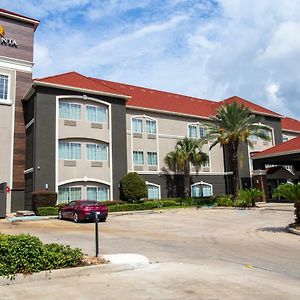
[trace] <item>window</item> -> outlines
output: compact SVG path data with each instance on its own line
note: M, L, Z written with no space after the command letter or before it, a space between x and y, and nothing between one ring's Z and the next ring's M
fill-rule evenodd
M81 200L82 198L81 191L81 187L73 187L67 188L59 187L58 190L58 203L64 203L77 200Z
M8 100L8 86L9 76L5 75L0 75L0 100Z
M188 137L193 138L197 138L197 126L195 125L189 125L188 128Z
M199 132L200 138L202 138L206 136L206 128L202 126L199 127Z
M143 165L144 163L144 158L143 151L133 151L133 164L136 165Z
M250 135L249 137L250 141L257 141L258 139L259 138L255 135Z
M132 121L132 131L135 133L142 133L143 131L143 123L142 119L133 118Z
M74 120L80 120L81 118L81 106L82 105L78 104L63 102L59 102L59 114L60 118Z
M206 162L202 165L204 168L209 168L210 166L210 159L208 158Z
M152 134L156 134L157 130L156 129L156 121L154 120L146 120L146 123L147 133Z
M205 183L198 183L191 186L191 196L194 197L208 197L213 195L212 189L212 185Z
M87 187L87 200L102 201L107 201L109 198L109 191L108 187L102 186L100 187Z
M283 138L283 142L285 142L289 140L289 137L285 135L283 135L282 140Z
M147 185L148 193L148 199L160 199L160 190L159 186L154 185L150 184Z
M64 142L59 142L59 159L64 160L77 160L81 159L81 145L80 143Z
M86 147L86 158L87 160L98 161L106 161L108 158L108 148L106 144L87 144Z
M147 152L148 160L148 165L152 165L156 166L157 164L157 153L155 152Z
M87 119L89 122L98 123L102 123L106 122L107 109L105 107L93 106L88 105L86 106L87 114Z

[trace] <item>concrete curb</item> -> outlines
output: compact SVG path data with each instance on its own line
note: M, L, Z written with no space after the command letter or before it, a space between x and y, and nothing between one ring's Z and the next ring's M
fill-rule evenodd
M32 217L12 217L6 218L6 221L9 222L13 223L14 222L20 222L37 221L41 221L53 219L57 219L59 217L55 216L36 216Z
M135 264L137 265L127 264L108 264L104 264L89 266L78 267L62 269L43 271L29 275L17 274L14 280L7 279L0 276L0 286L13 285L17 284L33 282L45 280L49 280L69 277L88 276L95 272L104 273L108 273L128 271L140 268L146 267L146 265L141 265Z
M300 236L300 230L298 230L289 226L287 226L286 229L288 232L293 234L298 235Z

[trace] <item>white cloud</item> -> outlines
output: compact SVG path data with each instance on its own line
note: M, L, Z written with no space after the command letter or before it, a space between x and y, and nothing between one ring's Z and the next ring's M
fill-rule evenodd
M218 100L233 95L238 95L262 105L266 105L271 109L300 118L298 103L300 96L300 59L300 0L294 0L222 0L216 1L204 0L192 1L178 0L174 1L152 0L131 1L127 0L70 0L10 1L0 0L0 5L39 18L42 22L36 34L37 40L35 55L36 64L35 73L38 77L75 69L88 75L192 95L205 98Z

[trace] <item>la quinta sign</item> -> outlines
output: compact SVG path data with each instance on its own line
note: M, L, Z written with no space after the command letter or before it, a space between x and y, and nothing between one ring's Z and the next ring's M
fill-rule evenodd
M5 32L5 27L1 25L0 26L0 31L1 45L6 46L13 47L17 48L18 44L17 44L16 40L5 37L6 31Z

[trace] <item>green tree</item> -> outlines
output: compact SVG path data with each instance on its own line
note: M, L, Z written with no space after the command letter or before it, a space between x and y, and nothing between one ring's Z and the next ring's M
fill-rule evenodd
M208 155L201 151L201 145L199 140L192 139L187 137L182 140L179 140L176 145L174 151L169 152L166 156L164 160L166 164L171 171L178 172L183 172L184 178L184 198L190 197L190 184L189 180L190 174L190 168L191 164L196 167L196 171L198 171L201 165L208 161Z
M259 199L264 196L264 192L258 189L254 188L249 188L251 189L247 189L241 190L239 192L239 198L243 199L251 204L253 208L255 206L255 202Z
M275 197L282 197L292 201L295 202L295 214L296 218L295 220L296 224L300 224L300 183L296 184L286 183L284 184L280 184L274 191L272 196Z
M123 177L120 184L122 196L128 201L133 202L139 201L142 198L147 197L148 194L147 187L145 180L135 172L130 172L132 173L129 173Z
M233 192L233 197L236 198L240 187L239 166L239 150L242 143L247 143L250 147L254 147L249 137L251 136L255 136L263 140L269 141L270 137L266 131L267 127L260 123L261 118L257 115L253 114L251 110L243 105L233 101L233 103L220 106L217 111L216 115L211 117L211 122L207 124L207 135L202 140L203 143L212 142L210 149L219 144L221 147L228 146L230 151L229 152L231 156L233 177L233 184L232 188Z

